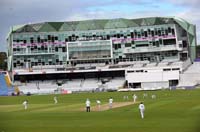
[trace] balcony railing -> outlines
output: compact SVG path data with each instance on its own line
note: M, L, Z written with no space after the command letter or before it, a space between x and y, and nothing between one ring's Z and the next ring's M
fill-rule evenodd
M13 54L16 55L39 55L44 54L42 55L46 54L45 55L53 54L56 52L54 51L32 51L28 52L24 51L14 51Z
M169 45L171 46L167 45L169 46L154 47L138 47L134 49L126 48L123 50L123 53L126 53L124 54L129 53L133 53L148 52L153 52L162 51L177 50L177 49L176 45Z

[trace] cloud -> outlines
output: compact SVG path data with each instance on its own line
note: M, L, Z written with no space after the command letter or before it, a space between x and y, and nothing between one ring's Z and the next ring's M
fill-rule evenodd
M196 7L199 7L200 1L198 0L169 0L167 1L177 5L181 6L190 7L194 7L192 8Z
M200 29L200 10L195 8L191 8L193 9L189 9L183 12L177 14L175 15L186 20L189 22L194 24L195 26L196 24L197 38L197 44L200 44L199 41L200 43L200 31L199 33Z
M189 0L191 1L185 0L147 0L100 0L96 1L92 0L70 0L72 1L62 0L57 1L43 0L0 0L0 19L1 17L0 26L0 45L2 48L0 50L5 51L6 49L6 43L5 38L11 26L20 24L50 21L72 21L76 20L97 19L125 18L137 18L159 16L178 16L183 18L197 25L198 30L199 29L200 23L200 10L197 5L200 5L200 0Z
M176 15L189 21L190 22L196 24L194 23L199 24L200 22L200 14L199 10L195 9L190 9L192 10L187 10L183 12L181 12L177 14Z
M195 25L196 25L197 37L197 45L200 41L200 31L199 33L200 29L200 7L199 9L200 1L198 0L170 0L170 2L178 6L181 6L186 8L184 11L177 13L176 12L176 16L180 17Z
M64 21L67 16L73 16L74 12L75 13L84 11L92 4L86 0L86 1L75 0L69 1L62 0L58 1L54 1L44 0L43 1L39 0L0 0L0 19L1 17L0 26L0 47L1 45L0 51L6 51L6 37L12 25L19 25L32 22L30 23L49 21Z

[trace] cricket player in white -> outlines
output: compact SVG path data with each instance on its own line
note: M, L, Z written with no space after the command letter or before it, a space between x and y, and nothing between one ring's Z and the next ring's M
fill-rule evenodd
M156 95L154 93L152 96L152 99L156 99Z
M58 97L54 96L54 103L57 104L58 103L57 98Z
M24 106L25 111L28 107L28 101L26 100L22 103Z
M139 108L142 120L144 117L144 113L145 107L142 101L139 105Z
M112 109L112 105L113 101L112 97L110 97L109 102L109 108Z
M137 99L137 94L136 96L134 93L133 98L134 103L135 103Z
M143 98L146 98L148 96L147 93L144 93L143 96Z
M124 98L124 100L128 100L128 96L126 95L122 98Z
M88 98L86 101L86 112L90 112L90 100Z
M95 101L97 102L97 105L99 112L100 110L101 101L99 100Z

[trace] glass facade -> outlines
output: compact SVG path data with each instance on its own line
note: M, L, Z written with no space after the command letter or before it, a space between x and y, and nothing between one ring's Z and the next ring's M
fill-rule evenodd
M169 59L185 60L189 57L193 57L194 55L191 40L193 36L196 40L196 35L191 36L186 29L177 22L166 21L158 23L154 20L155 25L147 22L144 25L142 20L139 25L133 23L129 24L129 20L123 19L115 20L115 19L107 22L102 20L95 20L96 23L100 22L99 26L89 23L90 21L79 22L79 24L70 22L66 23L58 23L38 24L26 25L13 31L9 36L9 50L13 51L8 55L13 57L13 68L30 68L34 66L45 65L73 65L84 63L103 63L116 64L123 61L141 61L158 62ZM104 27L100 26L104 23ZM151 21L147 17L147 20Z

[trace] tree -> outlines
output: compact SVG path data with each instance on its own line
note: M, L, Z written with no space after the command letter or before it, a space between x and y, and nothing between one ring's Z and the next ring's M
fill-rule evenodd
M3 70L7 70L7 56L6 52L0 52L0 69Z
M197 45L196 48L196 52L197 58L200 58L200 45Z

